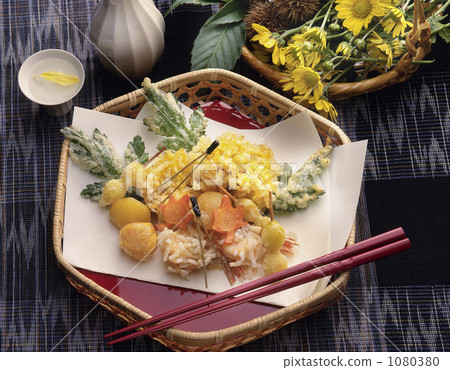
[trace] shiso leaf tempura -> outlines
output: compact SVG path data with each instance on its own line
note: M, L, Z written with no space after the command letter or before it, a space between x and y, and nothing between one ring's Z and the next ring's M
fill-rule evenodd
M107 182L95 182L92 184L88 184L81 192L81 196L82 196L87 199L98 202L101 198L103 189L106 183Z
M137 160L138 162L142 164L147 162L149 156L145 151L145 144L140 136L136 135L127 145L124 156L125 162L125 166Z
M207 125L207 121L200 107L194 110L188 122L187 122L184 114L181 108L181 103L177 101L174 95L170 93L166 94L152 84L150 78L145 78L143 82L143 86L147 101L153 115L143 119L144 123L150 130L156 134L167 137L158 144L157 148L160 149L164 147L176 151L183 148L189 151L197 144L200 137L205 135L205 130Z
M76 127L67 127L60 130L71 143L69 150L69 155L73 162L100 178L107 180L121 177L122 173L122 160L113 145L107 137L97 129L94 130L92 138L80 129Z

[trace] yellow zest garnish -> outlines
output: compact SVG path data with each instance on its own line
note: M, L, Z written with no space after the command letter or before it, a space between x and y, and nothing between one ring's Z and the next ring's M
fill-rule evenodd
M50 71L48 72L44 72L34 78L41 77L50 81L55 82L61 85L66 86L76 84L79 82L79 78L75 76L55 71Z

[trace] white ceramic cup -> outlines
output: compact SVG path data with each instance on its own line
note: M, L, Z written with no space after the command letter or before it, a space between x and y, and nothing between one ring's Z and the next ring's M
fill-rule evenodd
M38 52L30 56L22 65L19 71L18 80L20 89L27 98L36 103L43 106L47 113L54 116L61 116L68 113L73 107L72 99L76 96L83 86L85 77L84 69L80 61L72 54L63 50L57 49L47 49ZM36 77L45 72L54 71L60 72L78 77L79 83L67 86L63 86L55 82L49 81L41 77Z

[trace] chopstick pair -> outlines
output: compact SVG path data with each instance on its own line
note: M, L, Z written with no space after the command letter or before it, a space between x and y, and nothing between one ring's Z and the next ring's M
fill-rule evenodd
M192 303L155 316L151 318L134 324L105 335L104 338L108 338L136 329L142 329L138 331L113 340L106 344L110 345L118 343L161 330L229 308L257 299L303 284L319 279L325 276L330 276L369 262L409 249L411 245L402 228L398 228L360 242L346 248L333 252L313 260L304 262L281 271L210 296ZM145 327L157 323L157 324L145 329ZM163 320L167 321L156 323Z

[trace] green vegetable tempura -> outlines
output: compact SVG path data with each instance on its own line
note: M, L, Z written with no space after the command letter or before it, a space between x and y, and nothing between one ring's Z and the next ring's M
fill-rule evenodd
M78 165L100 178L107 180L115 178L120 178L122 173L122 160L108 138L97 129L95 129L91 138L79 128L75 127L67 127L61 130L64 135L71 143L69 154L72 160Z
M90 200L98 202L100 200L104 186L105 186L106 182L96 182L92 184L88 184L81 192L81 196Z
M147 162L149 156L145 151L145 144L142 140L142 138L138 135L133 138L133 140L129 142L125 151L124 157L125 161L125 166L137 160L139 163L143 164Z
M333 148L330 143L326 143L326 145L313 154L303 165L300 169L291 175L289 167L284 169L287 173L288 180L287 185L284 180L284 186L275 193L273 205L275 211L280 212L293 212L296 210L306 208L309 201L318 199L318 197L324 194L325 190L315 183L317 178L330 163L329 155Z
M185 117L181 109L181 103L179 103L173 94L166 94L152 84L149 78L144 78L143 85L148 103L152 111L153 115L144 119L144 123L150 130L156 134L167 137L158 144L158 149L165 147L174 151L183 148L189 151L198 143L199 138L205 134L207 121L201 108L195 109L187 122Z

